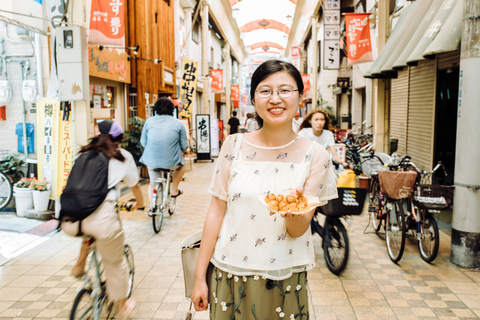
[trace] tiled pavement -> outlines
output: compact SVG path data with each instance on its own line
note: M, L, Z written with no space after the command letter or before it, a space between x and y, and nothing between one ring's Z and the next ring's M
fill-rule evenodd
M349 263L340 277L331 274L326 267L319 237L315 235L316 268L308 274L311 297L311 319L477 319L480 315L480 272L464 269L451 265L448 260L450 239L442 231L440 254L433 264L426 264L419 256L414 238L407 240L406 252L398 265L393 264L387 256L383 234L376 235L368 224L368 216L364 214L353 218L353 223L348 226L351 247ZM213 168L212 163L195 163L193 171L186 172L186 180L180 185L185 194L178 198L176 214L166 218L164 226L158 236L153 232L150 218L142 213L121 213L128 243L133 247L136 268L134 297L137 301L137 306L130 319L184 319L190 304L184 297L180 255L180 243L185 237L202 228L210 198L206 193ZM17 257L0 267L0 319L68 319L71 306L80 282L69 276L69 272L77 257L80 240L58 233L39 246ZM208 319L207 311L194 314L193 319ZM132 196L126 195L124 201Z

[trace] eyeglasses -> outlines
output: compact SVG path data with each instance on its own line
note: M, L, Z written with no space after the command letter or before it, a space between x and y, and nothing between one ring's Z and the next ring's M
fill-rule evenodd
M293 92L298 91L298 88L297 90L291 89L285 89L275 90L263 89L261 90L255 91L259 97L264 98L270 98L268 97L272 96L273 92L277 92L278 96L281 98L289 98L293 96Z

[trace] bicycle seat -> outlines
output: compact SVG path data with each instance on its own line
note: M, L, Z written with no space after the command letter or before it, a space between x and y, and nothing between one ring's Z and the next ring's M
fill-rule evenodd
M172 168L156 168L152 170L155 172L160 172L169 173L173 171L174 170L173 166Z

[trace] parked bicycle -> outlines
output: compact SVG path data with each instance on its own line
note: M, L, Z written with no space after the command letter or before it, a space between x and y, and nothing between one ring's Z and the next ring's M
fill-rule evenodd
M349 243L347 231L340 219L347 216L358 215L362 212L366 196L367 189L349 188L338 188L338 199L329 200L327 204L316 208L311 224L312 233L317 233L322 239L322 246L327 267L333 274L338 275L344 270L348 262L349 250ZM326 216L324 226L320 226L318 213Z
M108 312L106 319L110 319L110 315L113 311L113 303L108 301L106 290L106 284L102 262L97 251L94 237L90 237L84 242L91 248L90 257L90 261L85 275L83 284L77 290L77 294L74 301L70 315L70 320L82 320L87 319L96 320L100 319L104 307L106 306ZM135 270L133 253L131 248L128 244L124 244L124 254L127 266L129 276L128 281L128 285L127 298L129 298L133 290L133 286ZM131 206L124 204L115 204L116 211L124 209L130 210Z
M2 171L0 169L0 210L4 208L8 205L12 198L13 194L13 188L12 179L6 174ZM8 161L5 160L0 160L0 165Z
M430 171L420 170L413 162L409 161L405 165L405 169L412 169L416 171L418 175L414 189L410 197L406 198L404 205L406 213L406 231L408 237L408 231L412 230L412 234L417 239L417 243L420 255L423 260L429 263L435 259L438 253L440 240L438 224L433 213L438 213L440 209L446 209L452 204L453 198L454 186L433 184L433 176L441 167L445 176L448 175L442 162L438 162L434 168Z
M153 192L151 203L151 208L148 213L152 218L152 222L155 233L160 232L162 225L164 216L164 212L168 212L171 216L175 212L176 206L176 197L171 197L172 179L172 175L174 171L174 168L164 169L159 168L154 170L158 170L161 175L161 177L155 180L155 186Z

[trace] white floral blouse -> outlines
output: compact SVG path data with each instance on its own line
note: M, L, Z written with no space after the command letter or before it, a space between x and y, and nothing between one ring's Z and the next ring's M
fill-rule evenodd
M300 136L287 144L279 147L260 147L249 142L249 133L244 136L238 134L228 136L223 145L216 163L215 172L208 192L217 198L227 202L227 208L211 262L223 271L239 275L259 275L274 280L282 280L291 276L293 272L299 272L311 269L314 265L314 254L311 232L309 228L302 237L291 238L287 233L284 219L277 214L270 216L269 211L258 199L259 194L273 193L278 194L287 189L302 187L305 195L318 196L322 202L337 197L335 177L328 153L325 148ZM237 155L234 154L237 138L241 144Z

